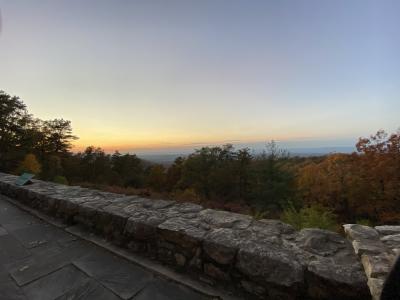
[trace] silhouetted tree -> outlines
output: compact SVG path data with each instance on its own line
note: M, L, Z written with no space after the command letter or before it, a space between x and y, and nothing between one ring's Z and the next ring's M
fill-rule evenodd
M143 183L143 171L144 173L142 162L136 155L126 154L122 155L117 151L112 155L111 160L112 170L119 176L121 185L125 186L125 187L129 186L136 187L141 187Z
M291 171L285 165L289 158L288 153L278 148L275 142L273 141L267 144L267 150L260 156L256 157L252 165L251 174L250 197L258 210L279 210L285 207L292 196L294 191L293 185L294 177Z
M26 149L23 148L23 142L26 138L28 128L32 118L28 113L25 105L19 97L11 96L3 91L0 91L0 169L4 171L9 171L13 170L17 167L17 163L23 158L26 153Z

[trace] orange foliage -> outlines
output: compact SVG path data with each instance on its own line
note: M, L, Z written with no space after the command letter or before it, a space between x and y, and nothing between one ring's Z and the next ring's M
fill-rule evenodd
M300 170L297 182L298 188L305 203L319 203L332 209L340 217L347 222L367 218L379 223L398 223L400 219L400 134L396 133L389 136L384 131L378 131L376 135L366 138L361 138L356 145L358 152L350 154L334 154L327 156L321 163L311 163L305 166Z

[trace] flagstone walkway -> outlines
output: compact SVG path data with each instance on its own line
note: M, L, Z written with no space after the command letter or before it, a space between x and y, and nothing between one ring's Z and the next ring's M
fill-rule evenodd
M209 300L213 298L198 293L184 286L160 277L148 270L132 263L101 248L66 232L35 217L6 201L4 196L0 195L0 300L26 299L33 300L90 299L103 300L126 299L143 300L147 299L156 300Z

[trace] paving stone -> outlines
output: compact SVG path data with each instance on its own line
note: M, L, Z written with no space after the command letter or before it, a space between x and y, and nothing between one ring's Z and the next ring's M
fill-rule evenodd
M143 269L105 251L99 251L85 256L75 260L73 262L77 267L100 282L105 286L124 299L128 299L139 292L153 277L151 273Z
M1 282L0 291L0 299L3 300L31 300L26 298L23 292L12 280L7 280L9 281Z
M13 213L12 214L8 214L8 210L2 215L0 215L0 223L6 230L10 231L28 227L32 226L34 224L41 224L43 223L39 220L29 215L24 212L21 214L17 214L17 215Z
M118 297L110 291L105 288L97 282L93 280L91 280L86 283L69 291L60 297L55 300L116 300L121 299Z
M58 242L62 243L71 241L76 239L76 237L72 235L67 233L64 231L54 227L47 224L37 224L22 228L13 231L12 234L27 248L31 248L36 247L49 242Z
M0 265L0 285L2 282L6 282L10 280L11 280L11 278L9 274L7 269L1 264Z
M52 300L63 295L69 291L87 283L89 279L85 274L72 265L69 265L59 270L41 278L27 285L22 288L24 292L29 300Z
M24 285L37 279L43 276L51 273L57 270L66 265L70 264L70 261L66 255L62 252L60 248L51 248L47 249L43 249L41 253L32 256L26 259L16 262L13 267L10 271L10 274L17 283L20 286Z
M144 288L137 296L133 297L133 300L195 300L210 300L214 298L208 297L197 293L183 286L176 287L176 285L172 283L165 280L160 279L156 279Z
M17 260L30 256L30 254L22 245L18 240L9 234L10 235L6 235L0 236L0 263L7 263L5 262L11 263Z
M7 235L8 233L6 229L0 226L0 236Z

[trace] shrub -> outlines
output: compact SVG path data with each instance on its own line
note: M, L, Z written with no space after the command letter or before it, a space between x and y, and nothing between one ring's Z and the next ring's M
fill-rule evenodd
M173 193L172 194L172 198L179 201L189 202L196 203L201 203L201 198L194 189L190 188L188 188L184 190L177 190Z
M360 219L355 222L358 224L372 227L373 226L373 222L371 220L367 219L363 218L365 219Z
M67 179L63 176L58 176L60 175L56 176L53 178L53 182L60 184L68 185L69 184Z
M336 216L328 209L320 205L313 205L299 209L298 211L293 205L289 205L284 211L281 216L281 220L291 225L298 230L305 228L317 228L336 231L338 226L336 222Z
M267 217L269 212L267 211L262 211L256 210L252 212L253 218L257 220L264 219Z

